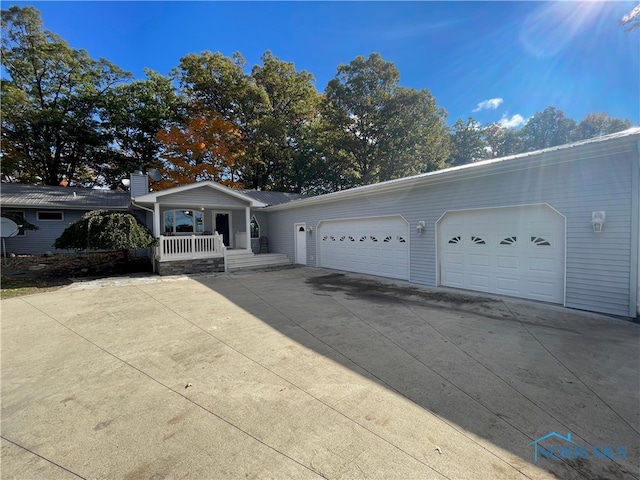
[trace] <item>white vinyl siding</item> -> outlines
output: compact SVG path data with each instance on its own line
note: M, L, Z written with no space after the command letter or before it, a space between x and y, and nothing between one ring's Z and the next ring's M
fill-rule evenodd
M214 205L218 207L234 208L248 206L249 203L225 193L208 187L194 188L186 191L165 195L158 197L158 202L164 206L185 207L196 207L196 208Z
M561 153L534 159L519 159L523 169L511 172L487 175L479 169L476 177L421 186L408 186L403 190L390 193L361 192L359 196L311 205L269 211L270 246L272 251L293 256L292 224L303 221L315 229L321 220L388 215L401 215L410 223L410 282L436 286L436 246L435 223L446 211L547 203L566 218L566 306L598 312L628 316L635 314L635 300L631 296L632 277L638 276L631 266L632 235L631 230L632 202L632 183L638 181L632 173L637 171L637 147L631 141L627 149L610 154L606 145L575 147L573 155L584 149L585 158L559 163ZM594 233L591 226L591 211L606 210L606 221L602 233ZM308 236L308 265L316 265L317 230ZM426 227L421 235L415 228L419 221L425 221Z

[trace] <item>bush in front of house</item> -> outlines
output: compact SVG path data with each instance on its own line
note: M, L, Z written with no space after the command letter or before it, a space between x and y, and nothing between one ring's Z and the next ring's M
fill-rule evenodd
M54 243L55 248L60 249L91 250L121 250L127 260L129 249L147 248L155 245L156 241L151 232L137 217L130 213L101 210L96 210L87 213L79 220L71 224Z

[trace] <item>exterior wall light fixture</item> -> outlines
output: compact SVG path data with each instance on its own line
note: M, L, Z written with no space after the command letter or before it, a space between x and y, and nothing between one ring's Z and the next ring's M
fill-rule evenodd
M593 211L592 214L592 218L591 222L592 226L594 232L602 232L603 226L605 222L605 211Z
M416 227L416 229L418 233L419 234L423 233L424 228L425 230L426 225L425 221L419 221Z

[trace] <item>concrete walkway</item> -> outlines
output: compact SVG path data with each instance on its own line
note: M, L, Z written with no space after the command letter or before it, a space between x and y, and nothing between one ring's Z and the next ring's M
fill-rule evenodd
M410 479L640 478L639 326L626 321L530 303L477 296L307 267L264 272L228 274L206 277L136 278L77 283L58 291L2 301L2 479L161 478L388 478ZM565 458L546 458L541 448L534 463L534 441L552 432L571 438L572 443L551 437L539 445Z

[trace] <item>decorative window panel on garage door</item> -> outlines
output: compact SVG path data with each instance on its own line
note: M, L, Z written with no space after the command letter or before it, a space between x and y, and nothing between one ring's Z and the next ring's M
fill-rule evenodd
M459 211L446 213L438 223L438 250L441 285L558 303L564 303L565 231L564 217L547 205L527 206Z
M394 278L409 279L409 227L406 221L400 216L386 217L363 218L344 220L323 221L319 224L317 240L319 244L319 265L323 267Z

